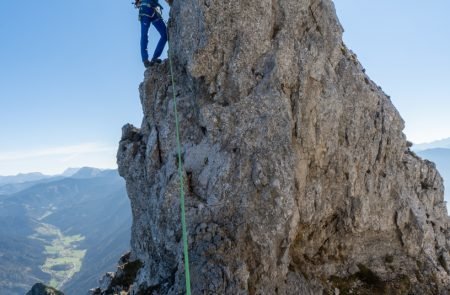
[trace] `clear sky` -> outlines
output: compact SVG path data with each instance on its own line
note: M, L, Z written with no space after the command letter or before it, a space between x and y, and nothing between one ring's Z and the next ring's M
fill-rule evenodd
M136 12L130 1L90 0L64 1L47 0L33 1L26 0L19 3L15 1L0 1L0 175L39 171L50 174L58 173L68 167L93 166L102 168L115 167L115 155L123 124L130 122L139 127L142 114L138 94L138 85L142 80L144 70L139 57L139 25ZM344 38L347 44L358 56L370 75L392 98L406 122L406 135L415 143L450 137L450 117L447 113L450 108L450 17L450 0L421 1L391 0L366 1L336 0L335 4L345 31ZM150 46L152 51L158 34L152 27ZM168 7L165 12L167 20Z

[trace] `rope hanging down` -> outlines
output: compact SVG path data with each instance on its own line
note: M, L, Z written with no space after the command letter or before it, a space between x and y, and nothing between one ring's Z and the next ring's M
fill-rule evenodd
M177 146L178 154L178 170L180 185L180 201L181 211L182 233L184 256L185 275L186 285L186 295L191 295L190 277L188 248L187 231L186 221L185 214L185 204L184 183L182 169L183 164L182 163L181 151L179 122L177 108L177 101L175 93L175 85L173 72L172 59L170 53L170 38L168 41L168 54L172 85L173 99L175 117L176 129Z

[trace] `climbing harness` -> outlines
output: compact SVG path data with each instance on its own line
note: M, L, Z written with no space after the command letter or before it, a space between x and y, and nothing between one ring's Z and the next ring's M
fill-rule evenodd
M134 8L139 8L141 6L156 7L160 7L158 8L162 9L162 7L157 0L135 0L135 1L130 4L132 4L136 7Z
M184 259L185 272L186 288L186 295L191 295L190 277L188 248L187 231L185 212L185 206L184 183L182 169L183 164L182 163L181 151L180 134L179 121L177 109L177 101L175 93L175 84L174 79L172 62L172 58L170 54L170 38L168 38L168 54L171 77L173 97L174 111L175 115L176 131L177 146L178 154L178 170L180 185L180 200L181 212L182 234L183 243ZM168 34L168 24L166 23L167 36Z
M135 7L135 8L139 9L139 21L144 16L149 18L153 21L157 20L162 19L162 6L157 2L159 1L147 0L137 0L133 3Z

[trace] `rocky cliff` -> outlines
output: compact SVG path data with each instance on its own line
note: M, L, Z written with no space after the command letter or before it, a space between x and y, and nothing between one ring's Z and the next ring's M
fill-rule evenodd
M65 294L59 291L54 288L44 285L46 284L40 283L36 283L32 288L31 290L26 293L26 295L63 295Z
M176 1L172 5L170 27L170 54L174 57L175 87L181 121L181 131L185 181L193 294L448 294L450 289L449 222L443 198L442 180L432 163L422 160L410 151L403 131L404 123L388 96L369 78L355 56L342 42L342 31L331 0L192 0ZM119 172L126 180L134 218L131 245L132 276L124 274L125 262L110 289L121 288L136 294L178 294L184 290L184 280L176 154L175 126L169 65L165 62L146 71L140 91L144 117L141 128L125 125L118 153Z

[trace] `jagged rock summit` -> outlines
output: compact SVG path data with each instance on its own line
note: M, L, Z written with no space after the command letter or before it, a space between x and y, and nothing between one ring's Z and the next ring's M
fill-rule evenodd
M183 155L193 294L449 294L449 222L444 201L442 180L432 163L422 160L409 150L403 130L404 123L388 96L367 76L355 56L342 42L342 31L331 0L249 0L243 1L175 0L172 7L170 26L170 54L174 57L175 88L180 116ZM176 153L175 125L169 67L166 62L146 71L140 91L144 117L141 128L125 125L118 153L119 172L126 180L134 218L132 233L130 261L141 268L130 277L121 271L119 275L128 277L127 285L115 286L132 294L180 294L185 290L184 282Z

